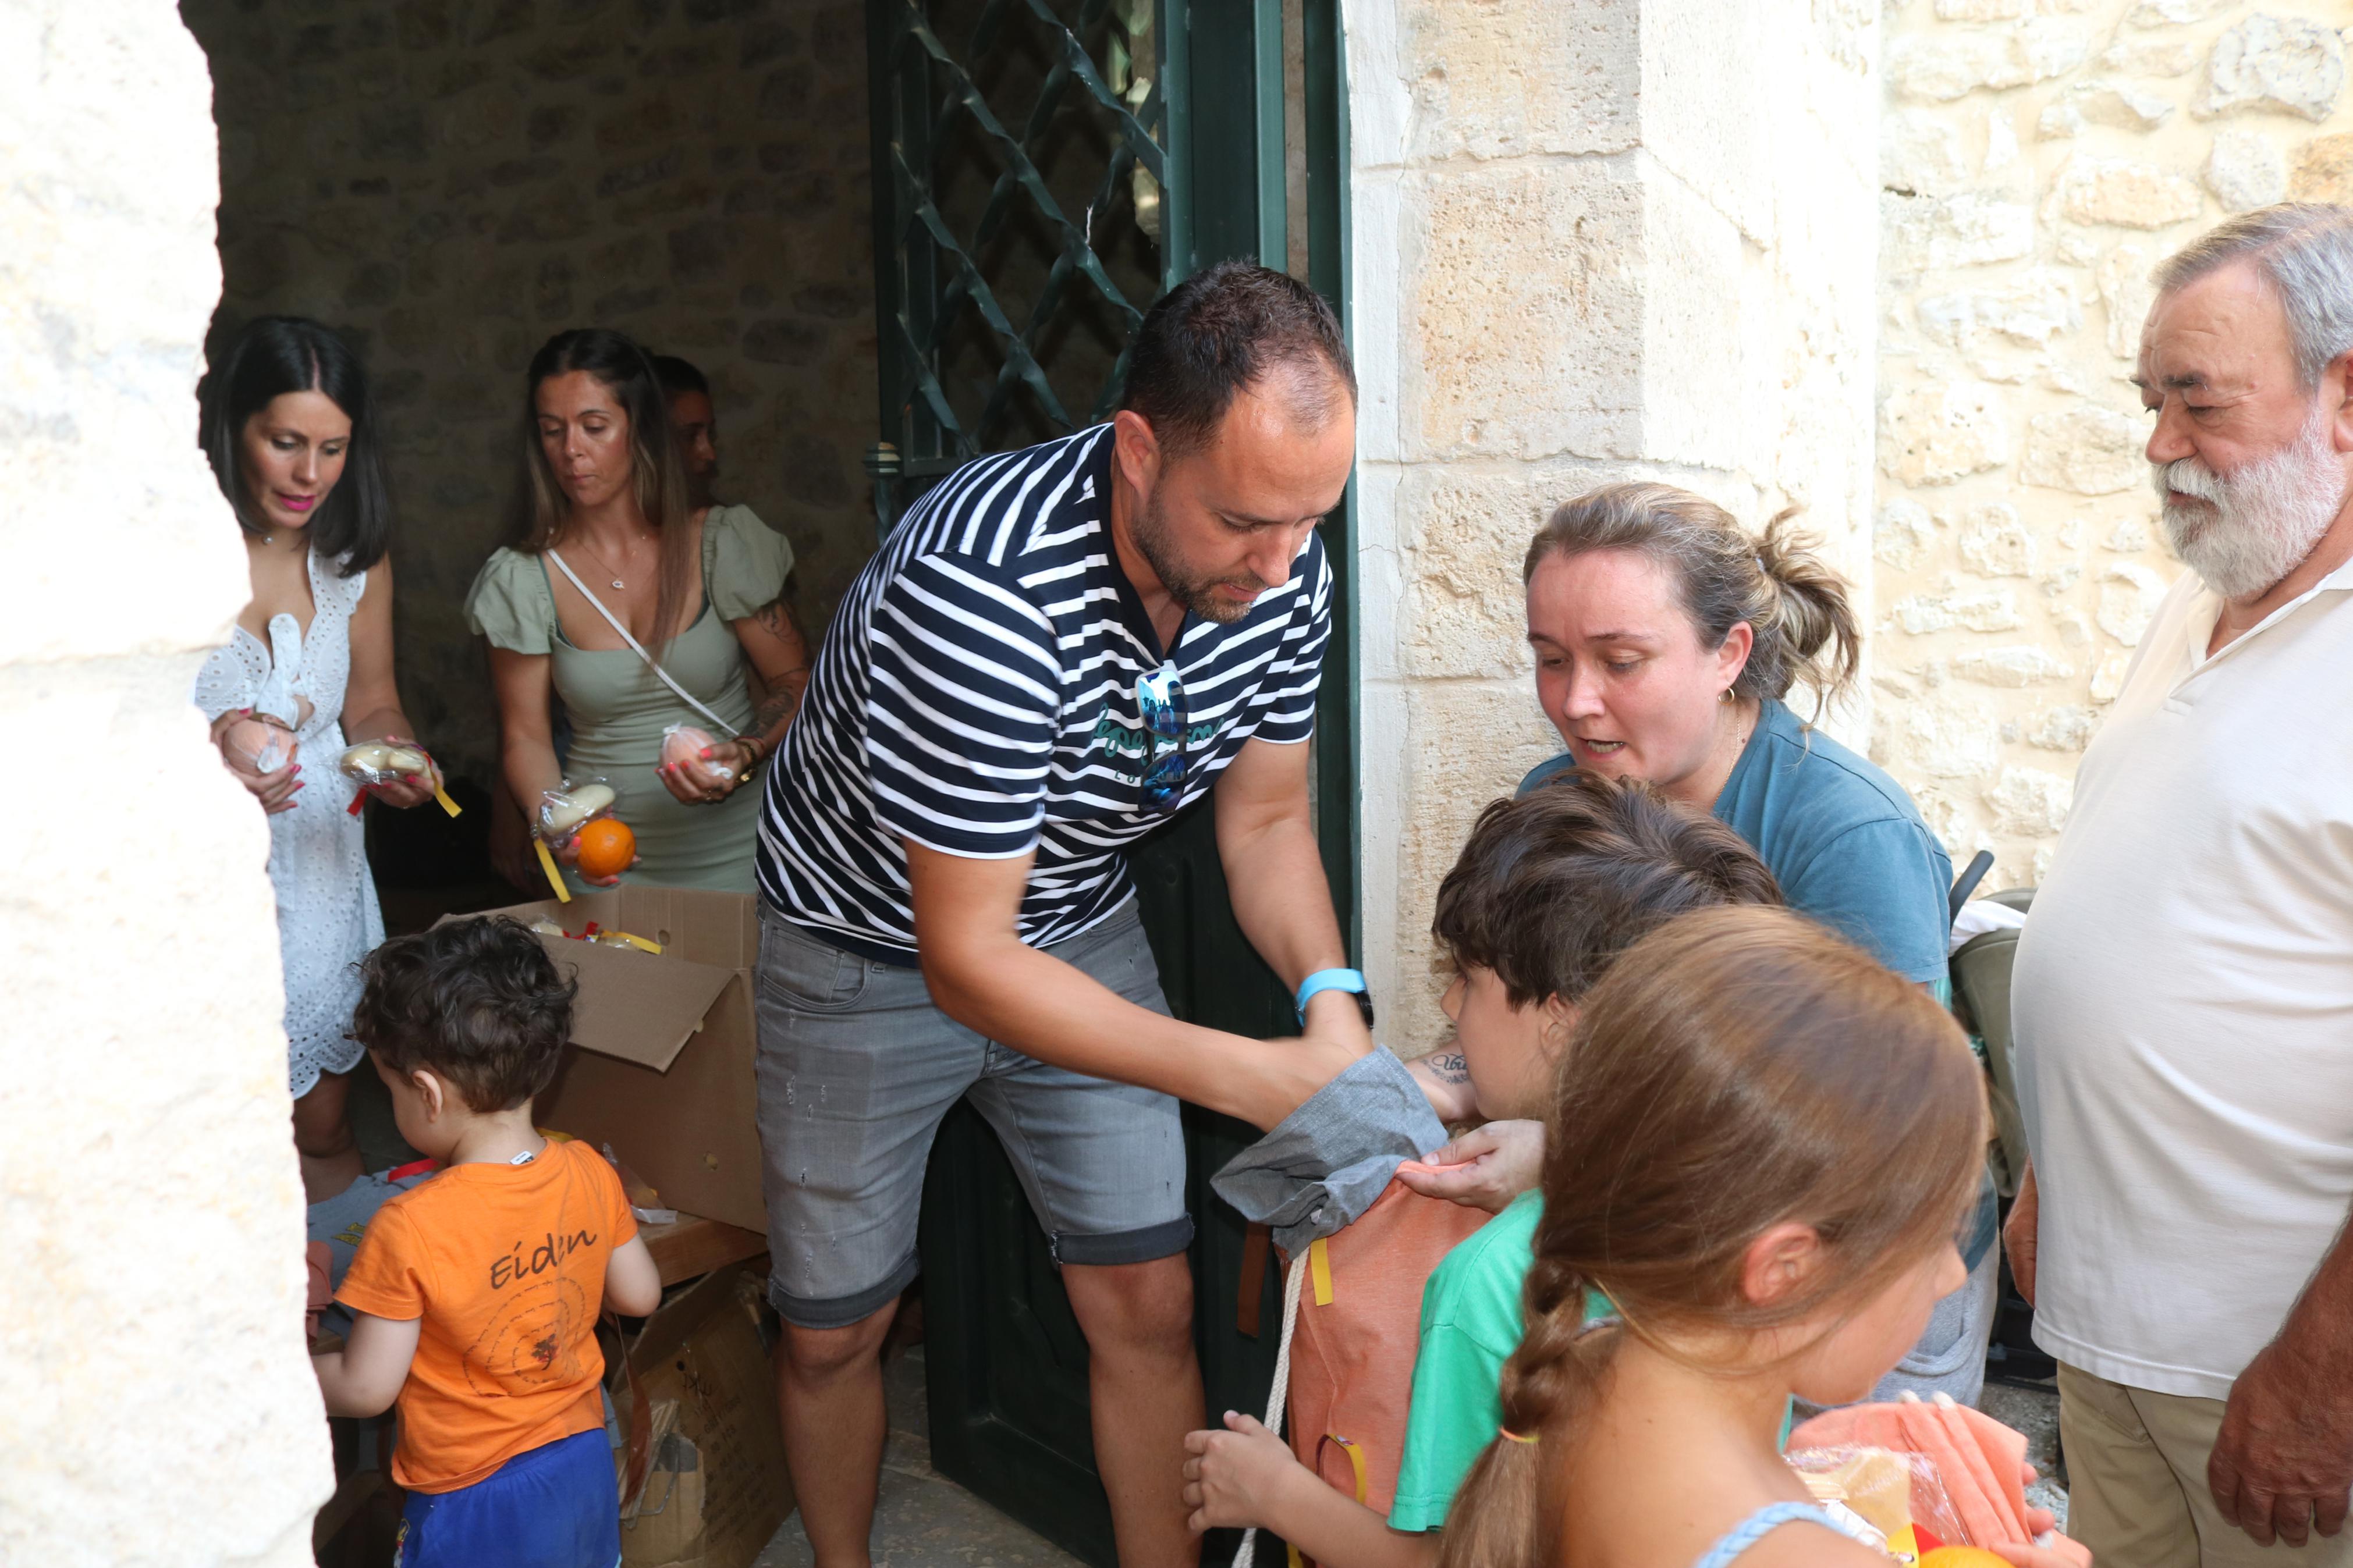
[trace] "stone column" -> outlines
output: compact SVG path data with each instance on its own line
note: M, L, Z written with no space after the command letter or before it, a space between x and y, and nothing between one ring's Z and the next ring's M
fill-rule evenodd
M7 847L0 923L0 1562L50 1564L308 1564L310 1516L331 1489L325 1426L303 1350L301 1194L290 1130L278 949L263 816L222 769L187 695L195 668L249 595L234 522L195 445L199 345L222 276L213 244L216 162L205 61L167 0L20 0L0 14L0 731L8 737L0 795Z
M1870 464L1877 7L1867 0L1825 0L1810 7L1709 5L1698 0L1359 0L1348 8L1356 340L1365 393L1360 450L1366 963L1388 1006L1388 1041L1409 1055L1426 1048L1440 1027L1426 932L1435 890L1477 811L1559 744L1534 703L1518 574L1528 536L1560 500L1612 479L1655 478L1710 495L1753 526L1796 500L1866 598ZM1859 734L1861 710L1836 715L1832 728Z

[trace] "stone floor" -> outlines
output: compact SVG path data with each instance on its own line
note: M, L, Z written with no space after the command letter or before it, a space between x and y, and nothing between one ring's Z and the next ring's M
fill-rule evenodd
M2058 1517L2061 1529L2064 1528L2068 1508L2059 1465L2058 1414L2059 1399L2054 1381L2030 1384L1989 1383L1978 1403L1981 1409L2027 1436L2029 1446L2028 1456L2042 1477L2029 1492L2030 1504L2051 1509Z
M885 1373L890 1425L871 1548L877 1568L1080 1568L1079 1562L931 1469L924 1412L923 1353L920 1345L894 1358ZM756 1560L755 1568L808 1568L815 1561L797 1512Z

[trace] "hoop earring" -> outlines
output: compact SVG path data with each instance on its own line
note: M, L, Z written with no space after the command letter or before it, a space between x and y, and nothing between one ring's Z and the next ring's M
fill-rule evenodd
M1728 687L1719 693L1719 703L1730 704L1734 700L1734 694L1732 689Z

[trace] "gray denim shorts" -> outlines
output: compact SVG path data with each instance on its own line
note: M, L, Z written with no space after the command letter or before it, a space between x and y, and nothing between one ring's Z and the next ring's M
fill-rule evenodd
M1060 1264L1112 1265L1147 1261L1186 1250L1192 1237L1178 1103L1169 1096L1054 1068L956 1024L934 1005L919 969L890 965L837 948L765 910L757 983L759 1121L771 1256L770 1300L786 1321L807 1329L850 1326L892 1301L914 1278L920 1204L926 1163L941 1119L966 1095L998 1134ZM1131 904L1096 929L1046 950L1136 1005L1168 1014L1139 919Z

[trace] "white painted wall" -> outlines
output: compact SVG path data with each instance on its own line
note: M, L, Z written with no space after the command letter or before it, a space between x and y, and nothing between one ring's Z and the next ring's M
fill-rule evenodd
M248 595L234 523L193 442L200 339L221 287L213 240L217 168L206 63L168 0L10 0L0 11L0 821L9 825L0 904L0 1562L46 1567L309 1563L311 1514L331 1489L325 1425L302 1347L301 1199L290 1130L277 947L263 818L221 769L186 694L197 663Z

